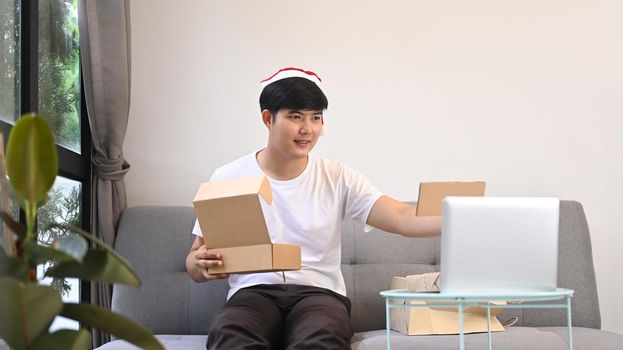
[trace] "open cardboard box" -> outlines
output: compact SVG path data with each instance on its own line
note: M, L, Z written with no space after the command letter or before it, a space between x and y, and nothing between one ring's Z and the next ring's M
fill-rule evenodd
M442 203L444 197L451 196L484 196L485 190L485 182L424 182L420 184L416 213L417 216L442 216Z
M222 253L223 261L223 267L210 267L207 272L211 274L230 273L239 273L300 270L301 266L301 250L299 245L294 244L272 243L269 234L262 209L261 200L271 205L272 199L272 193L268 179L263 176L202 183L193 200L193 204L208 251Z
M458 311L456 307L441 307L439 303L415 300L393 300L389 301L395 304L400 303L406 306L392 308L390 312L390 328L407 335L426 335L459 334L459 324ZM487 332L488 326L486 312L486 308L471 307L465 309L463 316L464 324L464 333L470 333ZM422 274L403 277L393 276L390 289L407 289L415 292L423 283L427 285L421 292L434 292L439 290L438 283L424 283L430 277ZM502 312L503 308L491 308L491 332L498 332L506 330L496 316ZM505 301L493 301L492 304L505 305ZM406 304L420 304L424 306L410 307ZM449 302L442 302L442 304L449 304Z

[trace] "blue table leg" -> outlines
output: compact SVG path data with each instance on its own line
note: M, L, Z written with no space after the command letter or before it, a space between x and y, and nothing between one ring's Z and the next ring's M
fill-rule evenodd
M490 303L487 303L487 317L488 335L488 349L491 350L492 350L491 323L491 312Z
M463 310L464 306L462 300L463 299L459 300L458 310L459 324L459 332L460 350L465 350L464 335L464 325Z
M571 307L571 297L569 296L568 295L566 299L567 303L567 312L568 332L568 338L569 350L572 350L573 348L572 326Z
M387 350L391 350L391 346L390 327L390 303L389 298L386 298L386 328L387 346Z

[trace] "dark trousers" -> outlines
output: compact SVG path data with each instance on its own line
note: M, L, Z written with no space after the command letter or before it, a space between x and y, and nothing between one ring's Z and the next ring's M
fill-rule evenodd
M353 335L353 331L350 316L350 299L326 289L310 286L279 284L281 285L261 285L240 289L230 298L214 321L208 336L207 349L211 350L256 349L321 349L325 350L336 349L350 349L350 340Z

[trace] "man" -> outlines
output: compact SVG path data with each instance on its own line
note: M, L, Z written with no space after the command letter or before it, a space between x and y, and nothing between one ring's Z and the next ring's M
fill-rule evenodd
M281 273L263 273L228 275L208 275L207 267L223 265L221 254L208 254L198 223L192 232L197 235L186 260L187 269L192 279L198 282L229 278L230 289L227 303L214 321L208 339L207 349L350 349L350 339L353 334L350 318L350 306L340 268L341 252L340 226L343 219L348 218L388 231L411 237L428 237L440 235L441 217L415 217L415 208L383 195L360 174L343 164L309 154L317 142L324 124L323 113L328 108L328 101L320 87L320 79L315 73L296 68L284 68L260 83L263 88L260 98L261 118L268 131L268 141L266 147L217 169L211 177L211 181L266 174L272 187L273 203L263 208L272 241L301 244L302 270L285 272L285 283Z

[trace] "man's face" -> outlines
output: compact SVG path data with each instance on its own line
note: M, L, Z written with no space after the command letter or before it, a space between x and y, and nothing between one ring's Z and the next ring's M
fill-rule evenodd
M269 146L275 151L280 153L287 158L297 158L306 157L310 151L314 148L320 134L323 123L323 116L322 111L312 110L280 109L277 113L276 117L271 122L269 130Z

